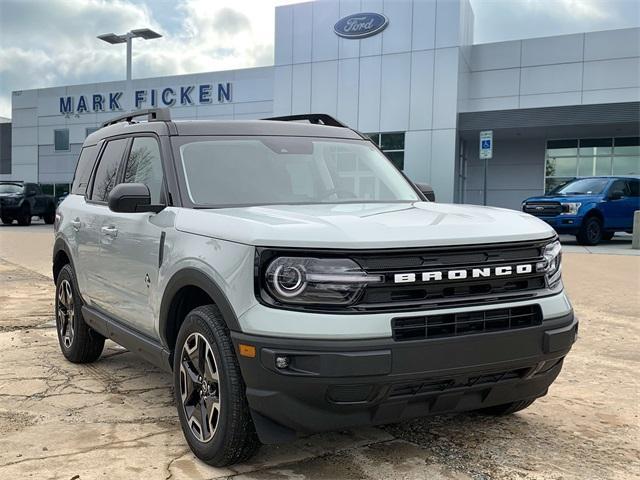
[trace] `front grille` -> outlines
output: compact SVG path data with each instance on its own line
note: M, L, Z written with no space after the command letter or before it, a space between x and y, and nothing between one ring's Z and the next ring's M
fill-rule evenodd
M475 375L462 379L449 379L416 381L407 383L393 385L388 394L388 398L408 397L438 393L457 388L467 388L475 386L490 385L503 381L523 378L531 369L531 367L499 372Z
M542 321L542 313L539 305L528 305L515 307L487 310L398 318L392 319L391 324L394 341L407 341L453 337L471 334L486 333L517 329L540 325Z
M562 213L562 205L558 202L532 202L526 203L523 207L523 212L536 216L556 216Z

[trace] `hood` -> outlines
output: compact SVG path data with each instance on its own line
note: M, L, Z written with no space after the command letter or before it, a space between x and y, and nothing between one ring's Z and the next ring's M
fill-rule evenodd
M526 199L525 202L557 202L564 203L568 202L581 203L585 203L597 201L604 196L600 194L592 194L590 195L551 195L532 197Z
M263 206L217 209L181 209L176 219L176 228L182 231L257 246L360 249L369 248L393 248L521 241L549 238L556 234L548 225L532 216L518 211L488 207L418 202L414 203L374 204L340 204Z

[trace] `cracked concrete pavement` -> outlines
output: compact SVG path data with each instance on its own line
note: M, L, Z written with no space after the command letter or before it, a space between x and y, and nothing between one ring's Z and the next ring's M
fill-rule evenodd
M173 403L170 377L109 341L101 359L92 365L75 365L65 361L59 351L53 320L53 285L50 278L51 228L43 225L24 229L0 227L0 478L77 479L113 478L178 479L240 478L245 479L361 479L365 478L430 479L636 479L640 470L639 367L640 257L567 253L564 260L565 282L581 321L580 338L548 395L523 412L509 417L494 419L473 414L425 418L379 428L367 428L312 436L289 445L264 447L250 463L217 470L197 461L184 442Z

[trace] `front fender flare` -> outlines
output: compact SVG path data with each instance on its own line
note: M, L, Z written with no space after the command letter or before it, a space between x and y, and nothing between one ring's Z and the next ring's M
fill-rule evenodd
M168 341L166 335L170 306L177 292L183 287L194 286L199 288L208 294L219 309L228 328L232 331L240 332L241 330L237 317L227 297L219 286L208 276L200 270L193 268L184 268L173 275L164 290L161 303L159 319L159 334L162 341L163 345L168 346Z

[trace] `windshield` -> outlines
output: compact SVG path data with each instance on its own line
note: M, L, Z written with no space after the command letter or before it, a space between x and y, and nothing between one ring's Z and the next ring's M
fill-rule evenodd
M22 193L23 191L23 186L14 184L0 184L0 194L3 193Z
M594 195L601 194L604 190L610 180L606 178L587 178L585 179L580 179L572 181L559 187L550 193L564 195Z
M419 197L398 170L370 142L300 137L207 138L198 141L188 140L179 147L183 175L189 198L193 204L203 206L240 206L280 204L352 203L421 201Z

